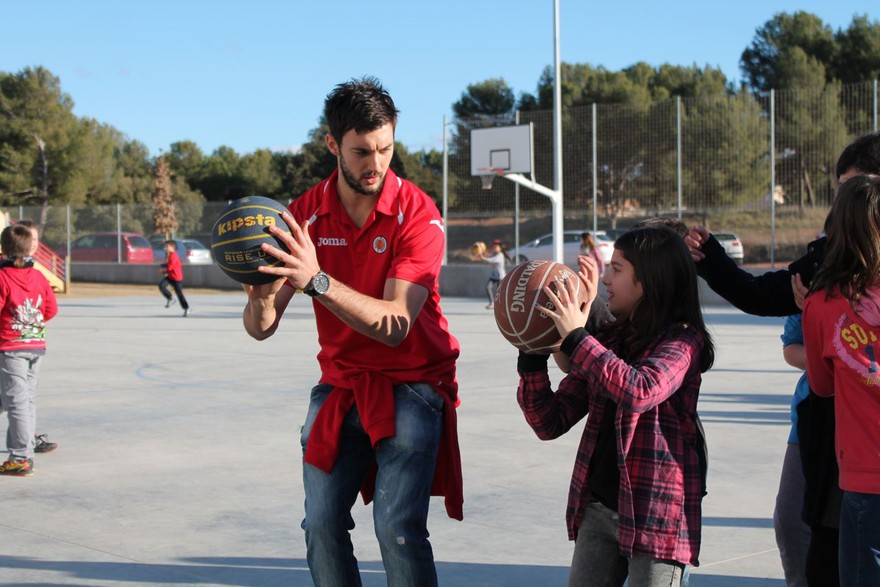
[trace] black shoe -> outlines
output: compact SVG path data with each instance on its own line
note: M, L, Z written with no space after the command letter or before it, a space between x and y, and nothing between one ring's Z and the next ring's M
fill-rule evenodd
M169 298L166 303L165 308L168 308L175 303L176 303L174 298Z
M48 453L53 451L58 448L58 444L53 442L49 442L46 434L35 435L35 444L34 453Z

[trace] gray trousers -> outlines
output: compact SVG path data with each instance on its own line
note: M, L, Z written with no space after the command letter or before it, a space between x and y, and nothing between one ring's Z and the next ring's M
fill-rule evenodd
M684 565L671 561L655 559L644 555L634 555L631 559L621 556L619 552L618 514L596 501L589 503L578 531L569 579L568 587L622 587L627 579L629 587L678 587L681 583Z
M805 480L800 458L799 445L788 443L785 453L773 517L776 541L779 551L787 587L806 587L807 583L805 574L807 558L811 535L810 527L803 521L802 512L804 506Z
M38 377L38 368L43 355L25 351L16 351L7 353L0 353L0 409L7 411L8 425L6 441L11 460L33 459L34 454L36 423L36 404L35 400Z

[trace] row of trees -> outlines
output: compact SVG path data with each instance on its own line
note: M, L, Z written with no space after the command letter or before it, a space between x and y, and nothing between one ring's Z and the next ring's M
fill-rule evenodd
M706 155L706 144L696 133L685 149L706 166L687 170L693 177L716 176L716 193L721 203L751 189L748 170L766 149L766 99L762 97L768 89L800 88L788 111L776 113L806 128L816 119L817 103L827 110L819 118L825 120L807 141L838 147L869 113L841 114L841 84L880 78L880 25L858 15L847 28L834 32L813 14L779 14L757 30L753 41L740 58L745 81L735 89L720 70L710 67L637 64L617 72L585 64L563 64L561 73L568 160L589 161L585 149L576 141L589 123L582 112L594 103L603 105L604 136L601 192L612 209L640 184L640 197L650 197L650 192L669 193L669 140L653 138L655 132L675 137L666 115L674 95L689 100L686 115L693 126L711 134L722 128L729 139L714 149L730 153L721 174ZM60 79L41 66L14 72L0 72L0 205L67 204L151 203L158 193L155 174L158 163L143 144L98 121L73 115L73 99L62 91ZM326 127L321 120L297 153L258 150L244 155L224 146L207 155L191 140L173 143L162 157L170 175L167 187L176 203L196 205L205 201L221 201L252 193L288 200L331 172L336 163L323 144ZM468 131L475 126L510 121L517 110L524 119L540 119L552 105L552 70L542 72L535 93L516 93L500 78L469 85L452 108L458 120L451 147L453 158L468 157ZM434 150L411 152L397 143L393 169L411 179L439 201L441 192L442 154ZM797 138L802 167L807 177L828 162L803 148L804 137ZM566 192L585 199L585 183L566 172ZM536 151L549 158L548 137L537 136ZM759 120L752 126L739 124L744 120Z
M741 54L740 65L744 78L737 89L719 69L708 67L664 65L654 69L642 61L617 72L584 64L561 64L562 78L561 92L563 109L596 103L617 103L634 104L666 100L674 96L689 97L735 95L744 90L756 94L804 87L805 83L856 83L880 78L880 23L869 20L867 16L854 16L848 27L835 32L815 15L803 11L794 13L779 13L757 30L750 44ZM515 111L551 110L553 103L553 73L549 65L541 74L535 94L524 92L517 97L502 79L492 79L469 86L452 107L457 118L468 119L481 116L490 118L509 115Z
M880 78L880 24L856 15L848 28L834 32L812 13L779 14L760 28L740 59L744 82L735 88L720 70L711 67L665 65L655 68L641 62L617 72L585 64L561 64L563 117L564 187L567 209L588 210L592 199L592 104L597 104L597 187L602 214L614 222L627 202L635 200L654 209L666 209L677 196L677 122L681 120L683 192L690 208L747 207L768 193L770 89L776 89L773 99L777 180L799 205L827 203L833 190L835 158L852 136L873 129L872 88L863 82ZM541 76L536 94L522 93L518 97L502 78L471 84L453 106L457 118L453 141L453 168L464 169L469 158L469 135L472 128L512 123L517 112L520 122L535 124L536 179L545 185L552 185L552 129L549 117L552 106L553 74L548 67ZM470 194L459 204L479 206L479 199ZM452 191L459 195L469 190L463 183Z
M0 205L18 204L24 201L44 203L51 198L58 204L148 203L153 195L153 159L143 143L128 138L112 127L89 118L73 115L73 99L61 90L61 80L43 67L33 67L14 73L0 72ZM311 133L310 141L296 153L277 153L264 149L242 155L224 145L207 156L194 142L186 140L173 143L164 156L172 172L172 191L176 200L188 201L195 200L221 201L252 193L283 198L304 191L335 168L335 161L324 146L325 125L323 121ZM410 153L403 145L397 144L395 167L429 184L432 179L422 176L422 168L440 165L440 158L434 153Z

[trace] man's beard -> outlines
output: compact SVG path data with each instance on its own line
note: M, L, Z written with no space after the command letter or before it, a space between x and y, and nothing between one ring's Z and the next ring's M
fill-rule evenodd
M372 196L380 193L384 185L384 175L380 182L371 190L363 187L355 176L346 165L344 158L340 156L339 158L339 165L344 181L351 189L357 193L368 196Z

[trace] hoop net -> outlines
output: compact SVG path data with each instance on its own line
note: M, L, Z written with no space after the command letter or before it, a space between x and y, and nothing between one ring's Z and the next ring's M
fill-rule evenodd
M481 172L479 176L482 184L482 189L487 190L492 188L494 177L503 175L503 168L497 167L487 167L478 169Z

